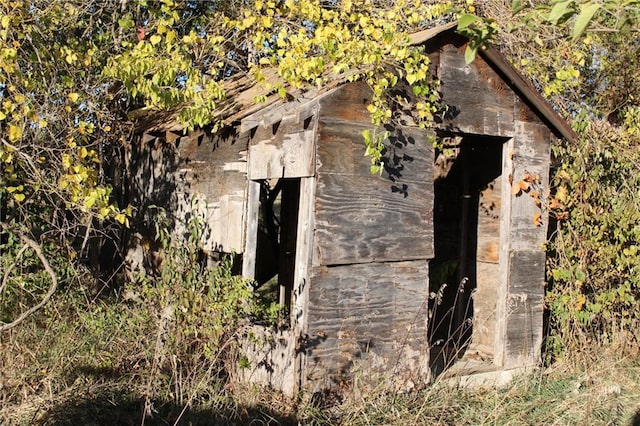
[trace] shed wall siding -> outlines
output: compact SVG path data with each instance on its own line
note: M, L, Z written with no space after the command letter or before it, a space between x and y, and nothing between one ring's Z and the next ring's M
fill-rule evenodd
M426 281L428 270L427 261L355 264L330 267L318 266L313 268L309 293L307 336L305 343L305 369L303 380L311 390L340 386L342 382L349 383L358 372L363 373L363 378L373 380L384 376L393 378L401 385L426 379L428 368L428 344L425 338L428 301L428 287Z
M465 64L464 53L465 45L458 46L453 44L447 44L442 47L439 57L438 76L441 81L440 85L441 97L448 109L441 127L448 130L473 134L504 136L512 136L514 132L514 110L515 94L495 71L478 55L472 64Z
M372 381L383 376L393 377L401 385L422 380L428 376L428 343L426 339L426 323L428 304L428 259L433 256L433 151L423 130L405 127L397 129L386 142L386 166L382 176L370 174L370 159L364 156L363 130L372 128L365 106L371 94L365 84L349 84L320 100L317 146L317 165L313 252L303 346L305 350L303 380L309 390L339 386L351 380L359 372Z

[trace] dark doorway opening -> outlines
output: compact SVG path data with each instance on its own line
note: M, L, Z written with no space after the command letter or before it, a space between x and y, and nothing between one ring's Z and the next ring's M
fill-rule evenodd
M298 215L300 200L300 178L283 178L279 179L260 180L260 188L257 237L256 241L255 278L257 285L257 290L264 301L271 304L277 303L285 317L288 317L291 307L294 282L298 220Z
M478 340L489 352L493 351L492 341L495 334L495 304L498 286L498 265L502 160L502 148L504 140L478 136L460 138L452 138L435 154L434 193L434 235L435 257L430 261L429 276L431 298L430 302L429 339L431 350L431 370L438 375L462 357L472 341Z

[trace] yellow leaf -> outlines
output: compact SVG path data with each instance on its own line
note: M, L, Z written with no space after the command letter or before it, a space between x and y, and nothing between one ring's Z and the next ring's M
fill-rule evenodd
M124 224L126 221L126 215L122 213L119 213L115 215L114 219L120 223L120 224Z
M68 94L68 97L71 102L77 102L79 98L79 94L74 92Z
M555 198L557 198L560 202L565 203L567 200L568 196L568 192L566 188L567 187L561 186L557 189Z
M540 212L536 212L533 217L532 221L535 226L540 226L542 225L542 221L541 214Z
M518 183L514 183L512 186L512 191L511 189L512 195L518 196L521 192L522 191Z
M26 198L24 194L20 193L17 193L13 194L13 197L16 201L21 202Z
M10 24L11 20L10 16L6 15L4 16L3 16L1 20L1 24L3 28L8 28Z
M154 35L150 37L150 40L151 44L155 46L157 44L162 40L162 37L160 35L156 34L154 34Z
M166 40L167 44L172 44L176 39L176 32L172 30L171 30L167 32L166 36Z
M0 111L0 121L4 120L6 118L6 114L4 112Z
M8 137L10 142L14 142L22 137L22 130L21 128L13 124L9 126L8 135Z
M83 159L87 156L88 152L86 148L85 147L81 147L79 151L79 156L82 160Z

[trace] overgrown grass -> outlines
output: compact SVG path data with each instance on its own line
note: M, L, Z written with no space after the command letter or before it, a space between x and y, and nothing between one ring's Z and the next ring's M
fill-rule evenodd
M456 387L452 382L440 382L418 392L403 394L389 393L383 389L377 394L346 403L345 410L337 420L339 424L360 425L516 425L589 425L640 424L640 362L638 358L616 359L612 353L600 355L598 360L592 363L585 363L582 368L574 367L567 369L560 365L519 377L506 387L498 389L489 387L472 389Z
M536 424L577 425L640 425L640 357L627 348L624 354L613 347L592 347L590 352L575 353L546 368L518 378L505 388L462 389L443 381L413 392L397 392L383 383L366 396L347 391L341 404L321 407L299 406L275 392L232 385L220 370L218 360L199 356L189 356L181 347L165 346L166 363L156 372L153 368L159 315L154 309L116 297L110 300L91 301L79 291L68 291L58 296L51 308L26 322L20 328L0 336L0 424L11 424L175 424L297 424L383 425L529 425ZM153 388L149 400L149 382Z
M0 336L0 424L142 424L234 424L243 424L254 419L262 419L266 425L276 419L281 425L293 422L292 407L276 394L266 396L257 390L230 386L222 367L221 356L209 358L203 355L202 347L180 347L185 341L165 339L160 362L156 353L158 328L162 318L155 307L127 301L120 297L92 302L79 291L69 291L57 296L54 307L34 317L15 330Z

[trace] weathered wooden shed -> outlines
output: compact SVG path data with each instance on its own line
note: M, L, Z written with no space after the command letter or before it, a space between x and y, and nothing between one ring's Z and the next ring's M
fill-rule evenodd
M269 342L246 346L253 368L241 373L246 379L270 384L290 394L344 386L357 377L390 377L403 387L424 380L466 354L481 361L490 370L532 366L539 362L543 328L544 266L547 217L544 206L548 179L550 141L555 137L574 138L570 128L496 50L488 47L469 66L464 63L465 38L457 34L452 24L413 34L413 44L426 44L447 110L429 132L418 128L409 119L388 130L383 174L371 176L368 158L364 156L363 131L372 127L366 106L372 94L364 82L338 84L288 101L270 97L267 104L244 106L239 100L253 99L255 87L238 90L228 127L216 133L200 130L184 134L176 125L147 126L130 152L131 200L144 214L145 206L164 205L179 219L189 213L194 194L201 199L207 227L205 246L210 253L236 253L240 273L259 282L261 291L280 302L288 313L287 326L278 330L261 329ZM428 136L436 134L443 143L435 150Z

